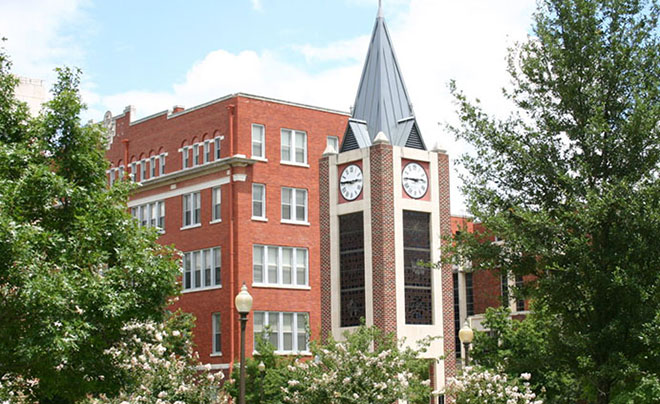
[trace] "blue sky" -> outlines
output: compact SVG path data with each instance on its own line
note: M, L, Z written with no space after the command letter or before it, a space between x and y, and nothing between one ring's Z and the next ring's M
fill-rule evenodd
M83 70L82 93L89 108L83 119L100 120L106 110L119 115L128 104L134 105L140 118L179 105L189 107L238 91L347 111L353 102L376 13L378 0L220 0L213 1L92 0L2 0L0 4L0 35L9 38L4 46L14 63L12 73L45 80L48 87L53 83L55 66L78 66ZM455 121L454 107L446 84L453 78L468 95L479 98L490 112L505 113L509 107L501 100L501 88L508 84L504 59L507 48L528 35L535 0L383 0L384 14L423 135L428 145L439 143L455 158L467 149L446 132L444 125ZM462 200L456 188L460 183L455 173L452 177L452 211L463 213Z

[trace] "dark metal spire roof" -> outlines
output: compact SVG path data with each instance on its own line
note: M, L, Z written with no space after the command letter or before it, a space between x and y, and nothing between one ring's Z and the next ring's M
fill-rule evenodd
M379 0L379 8L353 110L341 149L342 151L371 146L374 139L380 131L384 132L392 145L411 147L426 150L425 146L417 125L412 107L382 13L381 5Z

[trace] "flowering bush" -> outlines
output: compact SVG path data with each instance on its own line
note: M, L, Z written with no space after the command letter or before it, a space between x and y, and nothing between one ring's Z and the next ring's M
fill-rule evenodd
M519 378L511 378L505 374L498 373L491 370L466 367L462 375L456 378L450 380L447 389L447 394L455 398L456 404L465 404L469 403L476 404L482 403L495 404L543 404L543 400L539 399L534 392L532 392L529 385L529 381L532 376L528 373L522 373Z
M428 343L423 344L419 349L402 348L400 342L390 334L383 334L378 328L361 326L353 333L345 333L346 341L338 342L331 339L323 346L312 346L314 360L304 361L298 360L288 368L289 374L287 385L282 387L285 402L295 404L334 404L355 403L390 404L398 400L407 400L412 403L420 402L428 403L431 391L428 378L429 360L419 359L420 354L426 351Z

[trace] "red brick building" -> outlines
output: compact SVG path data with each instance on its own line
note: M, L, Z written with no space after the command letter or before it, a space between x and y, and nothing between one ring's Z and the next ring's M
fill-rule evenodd
M348 119L346 113L244 94L234 94L189 109L177 108L133 121L131 107L117 117L106 117L106 124L111 130L111 141L107 156L110 162L109 181L113 182L126 173L139 184L128 205L133 214L143 225L161 228L160 244L174 244L182 253L182 297L175 306L196 315L195 341L202 361L224 369L237 357L239 350L239 330L234 299L244 281L255 301L247 330L247 352L253 352L253 335L269 324L271 331L271 340L280 352L306 352L308 339L318 337L321 323L320 300L320 250L318 160L328 144L338 145Z

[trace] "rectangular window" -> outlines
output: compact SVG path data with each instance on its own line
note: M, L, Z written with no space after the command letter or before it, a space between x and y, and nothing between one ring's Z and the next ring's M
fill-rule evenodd
M188 146L184 146L182 149L182 168L185 169L189 167L190 165L190 160L189 162L190 157L189 152L189 148Z
M281 158L282 162L303 164L307 164L307 136L305 132L285 129L281 129Z
M132 207L131 211L134 218L137 219L141 226L148 227L155 227L164 230L165 214L165 205L163 200Z
M190 290L207 289L219 286L221 285L221 251L220 247L216 247L196 251L186 252L183 255L182 265L183 279L183 287L184 291Z
M165 154L161 154L159 157L159 167L160 175L164 175L165 173L165 160L166 156Z
M252 158L265 158L265 130L264 125L252 124Z
M213 313L212 318L212 323L213 327L212 332L212 354L221 354L221 320L220 313Z
M256 349L258 339L263 338L270 342L274 347L277 353L308 352L308 313L280 312L254 312L254 345Z
M453 279L453 297L454 319L454 337L455 347L454 352L456 358L461 358L461 343L459 337L458 337L461 326L460 319L460 308L459 285L459 274L454 271L452 281Z
M340 327L356 326L360 324L361 318L365 318L365 285L364 262L364 236L363 213L358 212L339 216L340 272Z
M141 180L143 181L147 179L148 177L148 171L147 162L146 160L142 160L140 164L141 164Z
M253 246L253 280L254 284L270 285L286 287L289 286L308 286L308 251L304 248L284 247L260 245Z
M339 141L338 137L334 136L328 136L327 139L327 146L332 146L332 147L337 153L339 150Z
M216 187L212 189L212 221L221 221L221 187Z
M501 275L501 293L502 303L504 307L510 307L509 296L508 274L504 271Z
M204 163L207 163L211 161L210 141L209 140L205 140L207 141L204 141Z
M421 264L430 262L431 257L430 230L430 214L425 212L403 211L404 266L405 306L405 318L406 324L432 324L433 315L432 306L432 275L431 268Z
M109 172L109 185L112 186L115 180L115 169L110 169Z
M518 275L515 277L516 287L516 294L521 295L522 295L523 281L523 277ZM524 299L517 299L516 302L516 311L524 311L525 309L525 303Z
M156 157L154 156L155 157L151 157L149 161L150 163L150 177L152 178L157 176L156 165Z
M465 273L466 289L466 315L470 316L474 315L474 304L473 281L473 272Z
M215 156L215 160L219 160L220 159L221 147L221 139L220 137L216 137L214 140L214 146Z
M194 144L193 147L193 164L194 166L198 166L200 163L200 149L199 144Z
M123 180L125 175L125 169L123 165L119 167L119 173L118 178L119 180Z
M282 187L282 221L297 222L306 223L308 218L307 215L307 190L303 189L291 188Z
M137 164L138 163L134 162L130 164L131 172L131 179L136 182L137 182L137 175L138 177L137 169Z
M266 217L266 192L264 184L252 184L252 218L265 219Z
M183 227L187 227L201 224L200 218L201 210L201 201L200 192L195 192L183 195Z

